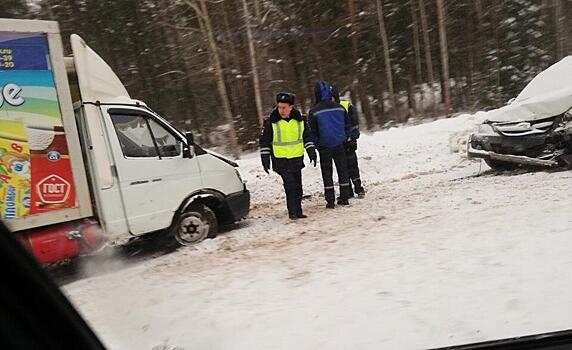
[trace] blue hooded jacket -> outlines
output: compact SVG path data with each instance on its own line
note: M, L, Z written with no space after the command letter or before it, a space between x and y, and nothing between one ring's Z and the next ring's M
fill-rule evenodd
M315 93L316 103L309 112L308 121L314 137L317 148L328 148L337 146L345 143L348 136L348 116L344 108L339 103L332 101L331 86L325 81L316 82L315 89Z

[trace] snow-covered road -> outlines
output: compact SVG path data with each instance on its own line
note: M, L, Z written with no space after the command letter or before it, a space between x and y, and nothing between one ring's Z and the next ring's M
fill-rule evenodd
M479 118L465 116L409 127L397 128L362 137L358 151L368 194L365 199L352 201L351 206L326 211L321 195L321 179L317 168L304 169L305 192L313 196L303 204L309 219L293 222L287 220L279 176L263 174L256 154L240 161L241 171L253 194L252 216L237 228L195 248L184 248L170 254L63 286L65 291L110 349L151 349L155 348L204 349L410 349L434 347L571 328L572 284L571 204L572 172L492 174L478 164L464 159L461 142Z

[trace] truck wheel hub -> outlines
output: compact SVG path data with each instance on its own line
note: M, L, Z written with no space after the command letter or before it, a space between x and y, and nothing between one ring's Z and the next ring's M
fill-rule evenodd
M183 219L179 227L179 236L182 240L190 242L194 241L205 233L206 229L208 232L208 227L200 218L191 216Z

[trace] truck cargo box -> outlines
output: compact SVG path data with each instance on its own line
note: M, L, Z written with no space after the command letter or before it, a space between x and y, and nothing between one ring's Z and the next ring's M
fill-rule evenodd
M54 22L0 19L0 217L14 232L92 216L90 194L74 114L66 72L63 49L58 25Z

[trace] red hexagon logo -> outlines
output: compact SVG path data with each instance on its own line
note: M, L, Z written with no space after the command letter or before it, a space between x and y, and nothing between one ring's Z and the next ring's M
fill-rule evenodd
M41 180L37 185L36 189L40 199L44 203L49 204L53 204L62 203L66 201L70 195L71 187L70 183L61 177L57 175L51 175Z

